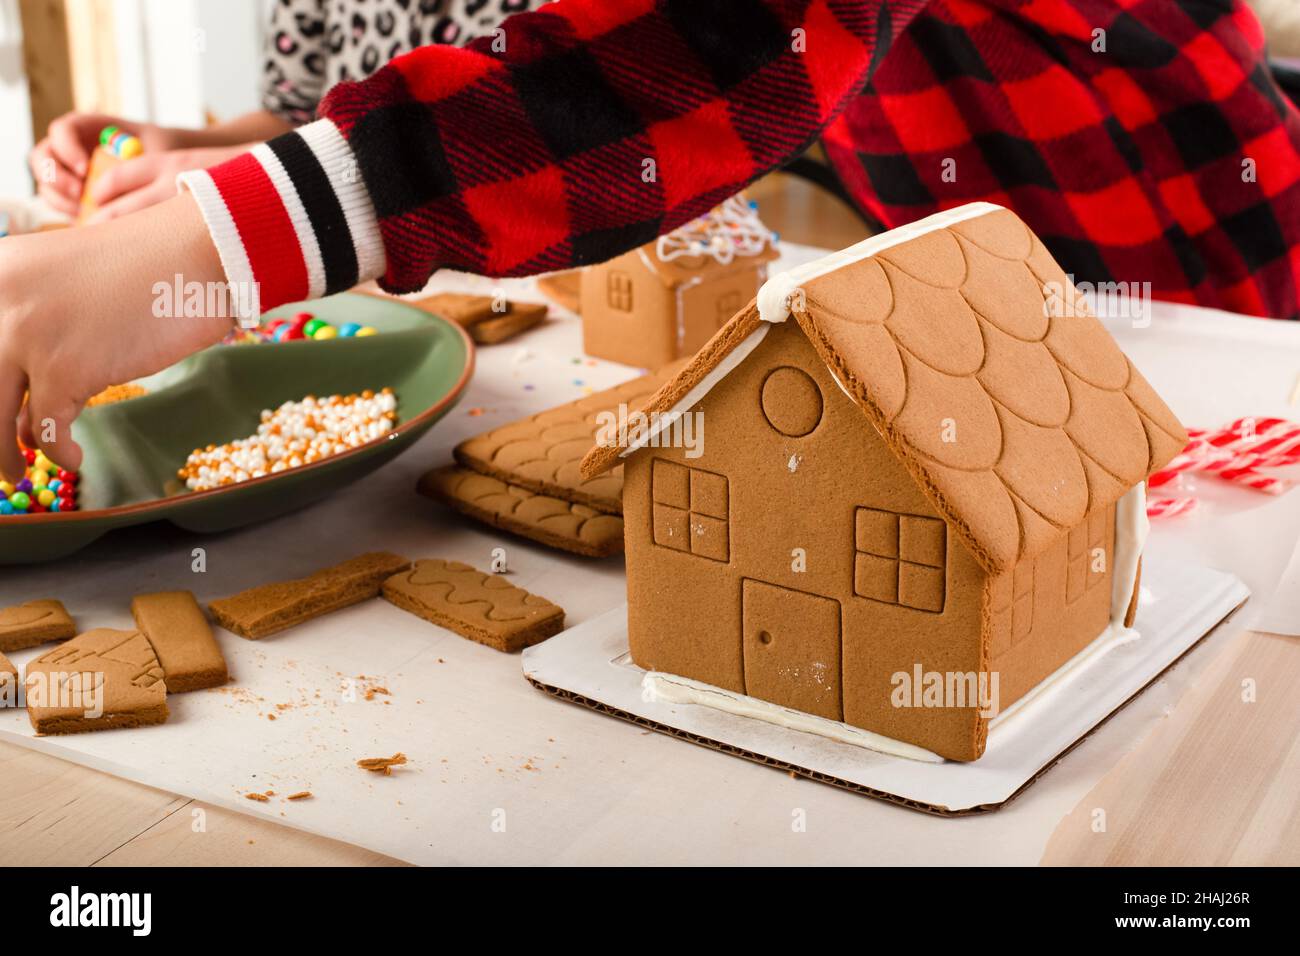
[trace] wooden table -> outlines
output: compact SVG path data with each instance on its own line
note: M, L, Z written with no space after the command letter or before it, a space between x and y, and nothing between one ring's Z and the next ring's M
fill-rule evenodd
M1300 861L1300 820L1293 795L1300 780L1300 719L1292 689L1300 685L1300 640L1244 633L1201 650L1210 656L1201 677L1159 726L1100 781L1060 823L1042 860L1046 863L1235 863ZM100 773L6 743L0 745L0 865L400 865L391 858ZM759 199L765 220L790 241L837 247L849 245L866 235L855 215L805 183L778 174L756 185L750 194ZM888 807L906 830L956 825ZM1242 679L1254 676L1259 692L1254 704L1240 702ZM1105 809L1106 831L1095 832L1096 810Z

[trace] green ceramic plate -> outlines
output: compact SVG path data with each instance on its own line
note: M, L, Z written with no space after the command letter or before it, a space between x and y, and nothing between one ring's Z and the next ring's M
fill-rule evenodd
M74 436L85 452L79 487L79 511L0 517L0 564L22 564L54 559L79 550L111 529L163 518L191 531L215 532L262 520L302 507L366 475L407 448L456 404L473 370L473 346L461 327L390 299L344 293L303 306L289 305L268 313L269 318L306 309L336 325L351 321L377 328L379 335L361 338L212 347L142 381L150 394L124 402L87 409L74 424ZM307 395L345 394L391 386L397 397L398 426L382 439L300 468L209 491L188 492L175 474L194 448L244 437L256 431L261 411Z

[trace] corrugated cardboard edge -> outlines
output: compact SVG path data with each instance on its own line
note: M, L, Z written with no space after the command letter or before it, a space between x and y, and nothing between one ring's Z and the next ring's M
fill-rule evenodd
M526 672L524 676L534 687L556 698L713 750L741 758L854 793L940 817L959 817L996 811L1010 803L1145 691L1237 614L1249 598L1244 598L1140 688L1049 761L1002 802L956 810L903 797L751 751L661 723L606 704L598 700L539 681Z

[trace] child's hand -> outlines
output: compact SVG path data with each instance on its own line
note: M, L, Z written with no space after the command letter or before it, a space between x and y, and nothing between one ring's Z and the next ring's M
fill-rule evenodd
M156 372L195 351L219 341L235 320L228 317L158 317L154 315L155 282L224 282L221 265L193 198L186 193L137 214L97 226L0 239L0 473L16 482L25 467L14 435L64 468L80 468L82 452L71 438L71 425L87 399L106 387Z
M179 173L196 169L206 169L246 152L251 147L244 145L146 152L142 155L116 165L100 176L92 189L92 197L99 207L88 223L103 222L159 203L176 196L176 177Z
M29 156L30 168L40 195L55 209L69 215L76 214L91 155L105 126L114 125L140 139L146 152L175 149L182 144L184 132L145 123L135 123L108 115L71 112L51 122L46 135L33 149Z

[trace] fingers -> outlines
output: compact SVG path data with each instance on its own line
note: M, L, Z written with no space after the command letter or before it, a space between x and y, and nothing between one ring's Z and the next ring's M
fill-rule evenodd
M92 196L96 203L102 206L116 198L153 183L161 173L162 156L156 154L142 156L122 162L110 169L98 178L92 189Z
M48 138L52 152L55 158L79 177L84 178L88 168L90 153L94 142L86 142L86 138L96 136L97 132L90 132L90 127L104 118L84 114L68 113L53 121L48 128Z
M28 398L28 431L35 444L28 447L37 447L51 460L64 469L79 470L82 460L82 451L72 438L72 423L79 411L77 404L69 398L47 391L41 391L41 383L34 383L35 390Z
M24 476L25 464L17 443L17 419L26 389L26 377L16 367L6 366L0 370L0 474L10 481L16 483Z
M175 188L164 182L158 181L127 194L98 210L87 222L94 223L111 220L165 201L175 195Z
M37 185L38 193L56 210L69 214L75 214L82 189L82 180L56 159L47 140L41 140L29 155L29 163L32 175Z

